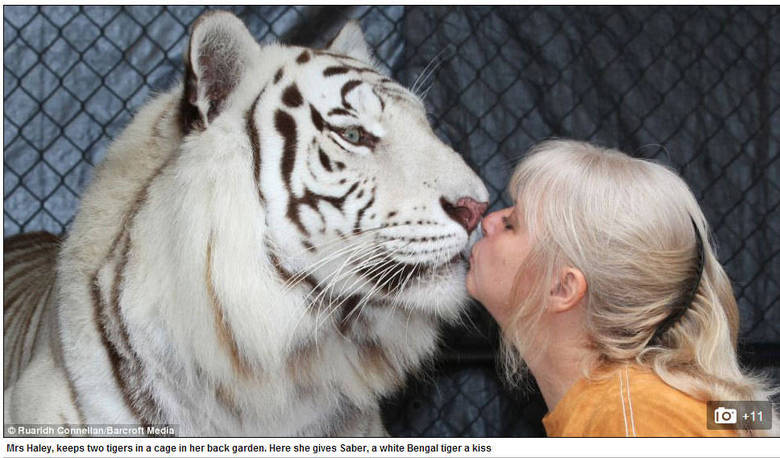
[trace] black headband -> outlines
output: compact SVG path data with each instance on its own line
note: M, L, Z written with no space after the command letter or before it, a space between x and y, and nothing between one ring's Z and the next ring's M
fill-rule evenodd
M698 227L691 216L691 222L695 231L697 256L696 265L696 271L695 276L691 283L689 288L683 296L680 302L674 307L674 311L662 321L656 330L653 337L650 342L658 342L663 334L680 319L691 306L701 281L704 267L704 256L703 241Z

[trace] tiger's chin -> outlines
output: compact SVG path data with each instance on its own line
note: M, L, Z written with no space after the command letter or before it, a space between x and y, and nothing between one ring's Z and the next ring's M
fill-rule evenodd
M431 266L421 272L417 277L410 281L394 296L388 298L394 303L410 311L424 313L448 321L455 321L469 300L465 284L465 279L467 271L467 264L463 259L458 255L437 266Z

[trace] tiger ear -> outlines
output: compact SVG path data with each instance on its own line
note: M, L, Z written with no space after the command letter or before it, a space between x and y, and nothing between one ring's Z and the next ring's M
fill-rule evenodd
M250 59L258 45L240 19L230 13L222 11L213 11L204 14L195 21L191 28L189 46L184 56L185 70L184 93L182 104L182 118L185 134L194 129L203 130L224 109L226 101L238 86L248 65Z
M341 30L331 41L327 46L328 51L338 54L346 55L369 64L373 64L372 54L370 50L358 21L353 19L349 21L343 26Z

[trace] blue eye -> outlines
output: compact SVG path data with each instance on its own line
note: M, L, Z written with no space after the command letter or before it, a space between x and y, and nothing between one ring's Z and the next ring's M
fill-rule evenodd
M334 127L333 132L337 134L340 138L349 143L358 146L366 147L372 150L380 140L380 138L368 132L360 125L352 125L354 126L340 127Z
M347 141L354 144L358 144L361 142L362 134L361 130L363 130L358 126L351 126L343 129L340 133L342 137Z

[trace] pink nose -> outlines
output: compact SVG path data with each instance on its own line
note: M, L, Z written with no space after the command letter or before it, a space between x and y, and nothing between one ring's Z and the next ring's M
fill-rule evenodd
M469 197L462 197L453 205L442 197L440 200L441 205L445 212L454 220L463 226L469 235L478 224L482 214L487 210L488 202L479 202Z

